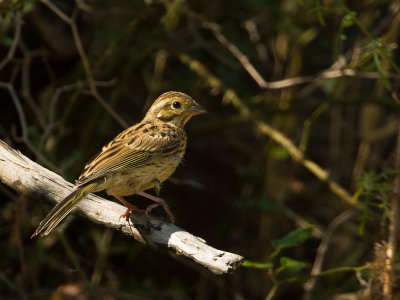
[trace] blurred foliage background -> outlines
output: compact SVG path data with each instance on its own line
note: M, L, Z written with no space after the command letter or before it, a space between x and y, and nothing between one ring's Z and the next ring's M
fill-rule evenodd
M228 276L217 276L135 242L121 234L91 223L82 218L71 217L52 235L30 241L30 235L52 206L37 199L27 199L4 185L0 185L0 294L2 299L354 299L396 298L397 290L389 281L399 274L396 257L385 263L387 248L396 246L397 224L391 196L398 193L396 182L399 157L396 142L398 132L399 40L400 6L397 1L291 0L280 1L114 0L0 1L0 96L0 137L12 146L72 182L78 177L85 163L119 132L140 120L154 99L165 90L176 90L188 93L208 110L208 114L192 119L187 126L189 141L184 163L164 185L161 196L167 200L177 220L177 225L204 239L214 247L243 255L247 259L243 267ZM134 196L129 200L145 207L149 202Z

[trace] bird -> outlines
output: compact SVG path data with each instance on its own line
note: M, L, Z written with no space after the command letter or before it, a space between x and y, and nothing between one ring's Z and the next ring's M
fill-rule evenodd
M157 206L162 206L169 218L170 222L174 223L174 218L167 204L163 199L158 197L162 183L170 177L182 161L185 152L187 141L187 136L183 128L188 121L194 116L206 113L205 109L189 95L181 92L170 91L162 94L154 101L141 122L129 127L104 146L99 154L87 164L75 184L74 189L69 195L59 202L41 222L30 238L48 235L69 213L75 205L90 193L105 190L107 194L113 196L125 205L127 209L121 217L127 217L131 211L140 210L135 206L122 197L135 194L143 196L155 202L146 208L145 213L147 214ZM144 191L155 188L157 196L152 195Z

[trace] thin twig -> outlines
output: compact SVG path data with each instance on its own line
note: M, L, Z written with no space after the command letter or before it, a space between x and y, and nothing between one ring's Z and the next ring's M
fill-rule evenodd
M346 68L337 69L335 66L336 61L331 68L319 74L315 75L306 76L289 78L281 80L269 82L265 80L250 61L248 57L241 52L238 47L228 40L223 33L219 25L206 19L206 17L186 8L185 11L188 16L200 22L203 27L210 30L214 35L216 39L234 55L243 67L259 86L260 88L267 89L281 89L291 87L302 84L311 82L315 80L330 79L339 78L344 76L351 77L358 77L370 79L376 79L381 77L377 72L364 72ZM388 72L383 72L383 75L388 78L400 79L400 74Z
M31 109L36 117L37 120L41 128L44 130L47 126L45 118L42 111L33 98L31 91L31 77L30 70L32 58L32 54L27 47L23 39L20 39L20 48L24 56L22 64L22 96L28 104Z
M312 160L305 158L304 153L288 138L282 133L276 129L262 121L258 121L258 128L260 132L268 136L286 149L294 160L301 164L315 175L319 179L327 184L331 191L338 196L344 201L349 204L353 206L358 205L354 198L350 195L348 191L341 186L336 182L329 177L329 172L324 169Z
M78 7L74 10L72 18L69 17L65 14L56 6L51 2L47 0L41 0L41 2L47 6L51 10L59 17L70 26L73 36L74 42L82 62L89 85L92 96L96 99L111 116L124 128L128 127L128 125L115 111L106 101L99 93L96 87L91 67L83 46L78 27L75 22L75 18L78 12Z
M10 83L0 82L0 88L6 89L9 93L16 109L19 118L21 130L22 132L20 137L16 137L16 140L21 141L36 155L36 157L53 170L61 173L62 171L52 163L39 151L35 148L29 139L28 133L28 129L25 114L20 101L14 88Z
M324 234L324 233L321 226L314 224L313 224L308 221L302 216L287 206L283 201L279 200L277 203L278 206L288 218L292 219L293 221L299 228L313 226L312 235L314 237L319 239L323 238Z
M59 98L63 93L77 89L82 89L85 85L83 82L79 81L72 84L65 85L57 88L53 94L50 104L49 117L48 124L42 135L40 144L38 148L41 149L44 143L50 134L54 130L55 124L56 108ZM116 83L116 79L113 79L109 81L94 81L94 85L98 87L108 87L113 85Z
M304 285L305 294L303 298L305 300L311 299L312 295L312 291L314 287L319 274L321 274L322 268L329 245L332 240L334 233L338 227L347 221L354 216L356 210L352 209L353 210L347 210L342 213L335 218L332 221L324 232L321 242L317 250L317 254L315 258L314 263L310 275L312 276Z
M71 19L55 5L51 2L46 0L42 0L40 1L44 4L60 18L65 22L70 25L73 23Z
M15 53L18 43L19 45L19 40L21 36L22 18L21 11L16 11L15 14L15 30L12 44L5 58L1 61L0 66L0 71L6 66L8 62L14 58Z
M186 8L185 11L187 14L189 16L200 21L203 27L210 30L214 35L217 40L224 46L236 57L243 67L261 88L268 88L268 84L251 63L246 55L245 55L232 43L224 36L221 30L219 25L213 22L208 21L204 16L198 14L190 9Z
M54 130L55 124L55 108L59 98L63 93L76 89L82 86L81 82L71 84L62 86L62 87L57 88L53 94L50 104L49 117L48 124L42 135L40 143L38 148L41 149L52 131Z

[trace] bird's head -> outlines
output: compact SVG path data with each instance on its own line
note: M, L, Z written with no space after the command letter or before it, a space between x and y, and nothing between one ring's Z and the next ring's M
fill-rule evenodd
M156 119L165 122L173 124L177 126L182 127L188 122L190 118L196 115L206 113L205 109L187 94L179 92L170 91L162 94L155 101L146 114L145 119L153 120Z

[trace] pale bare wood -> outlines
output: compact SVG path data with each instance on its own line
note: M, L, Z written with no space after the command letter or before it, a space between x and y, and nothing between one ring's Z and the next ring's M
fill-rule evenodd
M119 230L141 242L163 251L167 251L176 256L183 256L205 267L215 274L229 273L239 267L243 261L243 256L219 250L207 245L205 241L174 225L139 213L132 213L129 220L119 217L125 212L126 208L118 203L90 194L73 209L72 213L78 213L93 222ZM73 185L65 180L60 176L41 166L10 147L4 142L0 140L0 179L2 183L14 189L20 193L32 199L39 200L45 199L54 202L59 202L73 190Z

